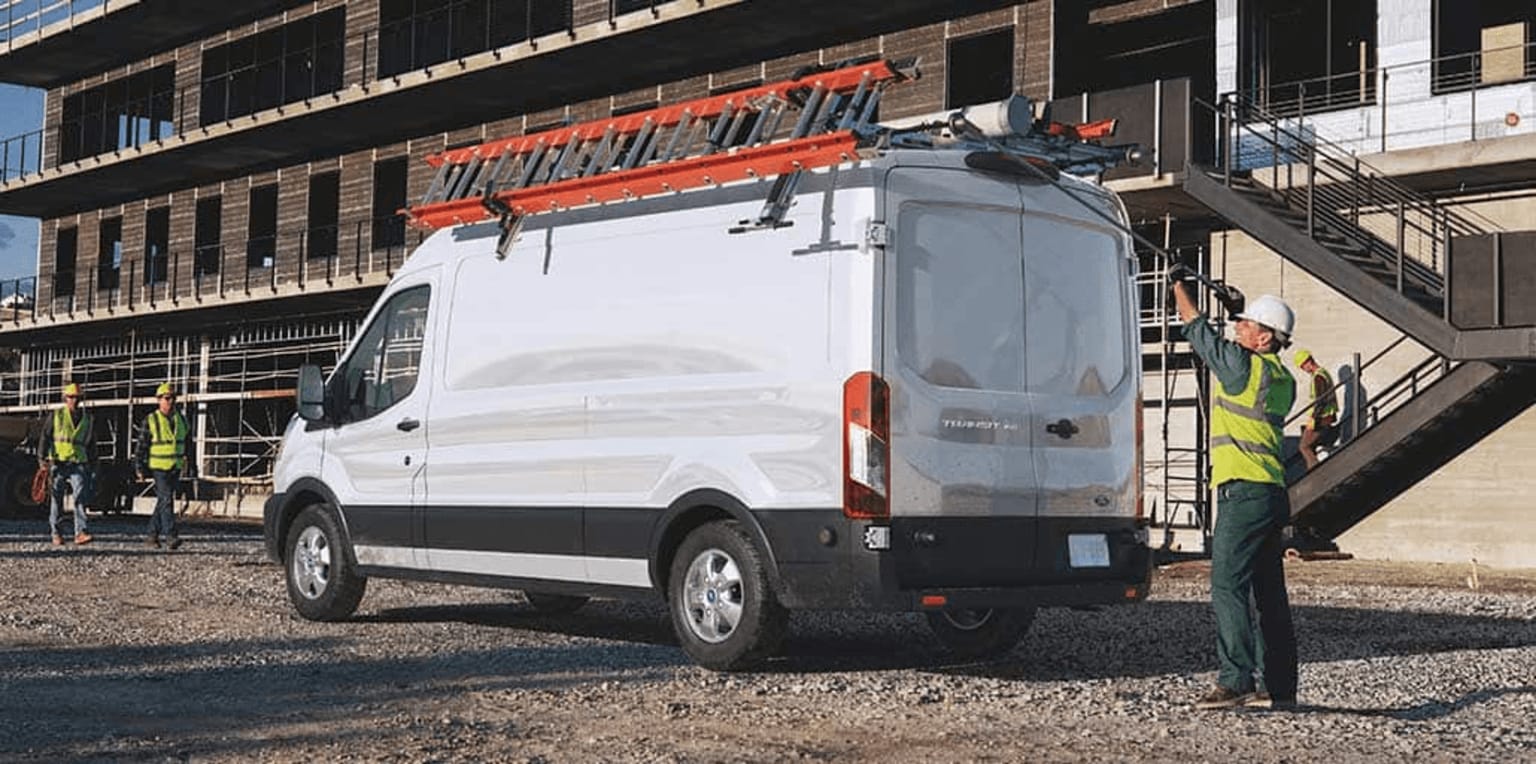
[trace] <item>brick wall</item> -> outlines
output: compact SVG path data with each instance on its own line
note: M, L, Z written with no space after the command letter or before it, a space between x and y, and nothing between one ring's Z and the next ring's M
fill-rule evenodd
M222 241L226 244L220 269L226 288L243 290L249 274L253 300L271 294L271 271L246 269L250 188L270 183L278 184L278 239L276 275L280 287L310 277L311 264L299 262L300 240L308 226L308 183L312 173L339 171L338 264L346 273L370 256L374 164L381 160L408 155L407 202L423 196L436 171L424 162L425 156L451 146L509 136L570 121L598 120L618 110L655 103L673 103L739 85L787 78L799 67L876 54L892 58L921 57L922 79L889 90L880 112L892 119L944 108L946 44L950 39L1012 27L1015 36L1014 79L1018 91L1037 97L1048 97L1051 84L1051 4L1046 0L1032 0L1012 7L785 56L704 75L644 87L585 102L527 114L298 165L112 208L43 222L41 290L50 295L56 232L59 226L78 224L77 301L83 301L96 268L100 217L123 214L125 262L133 262L136 293L142 286L145 211L161 204L170 205L170 249L176 259L174 292L179 298L194 294L193 266L197 199L218 195L222 198ZM57 129L61 96L170 61L178 62L176 81L186 100L177 102L196 120L202 49L346 4L348 45L345 82L353 84L372 71L376 43L367 41L377 24L378 0L320 0L149 59L49 92L47 125ZM575 18L578 25L606 18L607 0L576 0ZM124 267L124 290L129 275Z

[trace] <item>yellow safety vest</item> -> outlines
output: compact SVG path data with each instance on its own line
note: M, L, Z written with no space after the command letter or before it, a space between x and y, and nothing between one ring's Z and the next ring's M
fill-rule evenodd
M179 412L174 412L169 418L157 410L150 413L146 421L151 437L149 453L149 467L153 470L179 470L185 465L185 443L190 429L186 420Z
M1229 395L1219 383L1215 386L1211 430L1212 481L1216 486L1234 480L1285 485L1284 469L1280 456L1285 418L1295 401L1295 380L1275 354L1250 354L1251 367L1247 386L1236 395Z
M53 425L52 459L59 462L82 463L87 462L92 428L92 419L89 413L81 409L78 421L73 420L65 406L55 410Z
M1316 428L1321 420L1331 424L1336 419L1339 409L1338 400L1331 375L1324 369L1320 367L1313 375L1313 388L1312 393L1315 399L1310 425ZM1327 392L1318 393L1319 389Z

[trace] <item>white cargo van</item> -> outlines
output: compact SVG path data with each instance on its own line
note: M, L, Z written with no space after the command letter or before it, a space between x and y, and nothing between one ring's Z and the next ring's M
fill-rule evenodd
M943 644L966 656L1012 649L1041 605L1087 606L1141 600L1147 592L1151 562L1140 512L1140 382L1132 279L1135 261L1118 199L1097 186L1063 177L1070 194L1032 172L980 171L967 151L889 149L876 158L806 174L783 227L732 235L727 228L758 213L767 180L529 218L505 260L498 258L495 224L462 226L431 235L393 278L328 381L306 368L300 387L300 411L284 436L265 522L268 553L285 566L291 600L305 618L335 621L352 615L371 576L520 588L538 611L572 611L592 596L659 597L667 603L682 647L697 663L721 670L749 665L776 650L790 609L923 610Z

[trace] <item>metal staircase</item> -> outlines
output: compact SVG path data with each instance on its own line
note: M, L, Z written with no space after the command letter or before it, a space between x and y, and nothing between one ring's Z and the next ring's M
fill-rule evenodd
M1199 104L1215 113L1222 143L1214 166L1190 166L1183 185L1186 194L1430 350L1434 354L1369 400L1370 417L1357 416L1354 436L1313 471L1298 475L1289 486L1296 535L1324 542L1336 537L1536 403L1536 350L1530 329L1459 329L1451 324L1446 272L1450 249L1456 238L1493 233L1495 224L1424 198L1289 119L1283 119L1239 98L1230 98L1218 106Z

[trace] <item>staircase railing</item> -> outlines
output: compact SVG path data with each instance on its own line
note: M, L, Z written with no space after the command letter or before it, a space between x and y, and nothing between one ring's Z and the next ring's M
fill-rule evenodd
M1217 106L1195 99L1196 106L1211 111L1218 121L1220 145L1216 160L1221 181L1229 186L1245 177L1266 185L1298 216L1294 224L1312 238L1329 237L1360 253L1368 254L1390 270L1398 293L1406 293L1412 285L1440 300L1442 316L1449 315L1442 273L1453 238L1499 231L1499 226L1468 210L1451 210L1393 180L1387 174L1313 132L1296 119L1278 117L1242 94L1227 94Z
M1347 400L1353 402L1348 411L1350 426L1348 440L1342 440L1333 448L1334 452L1345 448L1436 381L1448 374L1453 367L1453 362L1436 354L1430 355L1366 400L1366 390L1363 384L1363 373L1383 360L1386 356L1409 340L1405 333L1363 363L1357 353L1350 367L1352 373L1348 379L1339 379L1321 396L1309 396L1299 410L1286 421L1284 429L1288 430L1294 425L1310 415L1313 404L1317 398L1344 392Z

